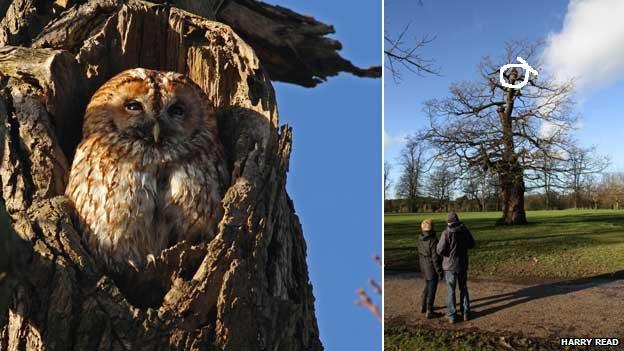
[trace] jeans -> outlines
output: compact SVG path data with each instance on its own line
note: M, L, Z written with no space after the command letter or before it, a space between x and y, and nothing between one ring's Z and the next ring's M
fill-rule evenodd
M434 302L436 294L438 281L437 277L433 278L435 279L427 280L422 293L421 305L423 311L432 312L434 311Z
M466 315L470 313L470 306L469 295L467 285L467 271L459 272L445 271L445 278L447 285L447 317L454 317L456 313L455 302L455 286L459 284L460 296L460 301L462 313Z

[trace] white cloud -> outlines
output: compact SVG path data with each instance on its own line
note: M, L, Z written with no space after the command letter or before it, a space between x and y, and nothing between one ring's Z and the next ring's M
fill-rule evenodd
M405 142L405 138L413 133L409 132L403 131L400 131L395 134L391 134L387 132L384 130L383 136L383 140L384 148L387 149L397 146L401 145Z
M540 128L538 132L538 136L543 139L547 139L553 137L553 136L561 131L561 129L559 125L552 123L548 121L543 121L540 126Z
M576 80L577 89L599 88L624 78L624 21L622 17L624 13L624 0L571 0L570 1L561 32L550 34L547 40L547 46L543 55L544 62L547 68L552 71L557 79L564 80L572 78Z
M391 143L391 138L389 134L384 130L383 133L383 144L384 148L388 148Z
M548 139L557 135L557 134L569 132L570 129L575 130L581 129L585 126L582 120L576 120L573 124L569 126L566 124L560 124L550 121L544 120L540 125L538 132L538 137L544 139Z

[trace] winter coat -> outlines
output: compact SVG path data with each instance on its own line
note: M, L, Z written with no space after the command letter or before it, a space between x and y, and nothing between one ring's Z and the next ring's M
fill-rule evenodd
M468 249L474 248L475 243L472 235L468 228L460 222L456 222L452 223L449 223L447 227L443 232L437 245L437 253L443 257L443 261L442 266L444 270L458 273L467 271L469 263L468 260Z
M441 259L435 250L438 242L435 231L424 231L419 235L418 244L418 253L421 270L426 280L436 279L442 272Z

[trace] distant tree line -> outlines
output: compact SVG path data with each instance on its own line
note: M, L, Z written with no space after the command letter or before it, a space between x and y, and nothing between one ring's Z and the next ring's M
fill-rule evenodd
M415 198L410 199L400 196L391 199L387 197L384 203L384 212L445 212L452 210L468 212L489 211L501 211L502 203L496 178L491 176L449 177L452 172L447 168L437 167L423 174L421 181L422 187ZM584 175L578 180L574 174L560 174L539 178L533 182L534 186L531 191L524 196L525 210L558 210L579 208L580 209L624 209L624 172L602 172ZM553 183L552 179L557 179L557 184Z

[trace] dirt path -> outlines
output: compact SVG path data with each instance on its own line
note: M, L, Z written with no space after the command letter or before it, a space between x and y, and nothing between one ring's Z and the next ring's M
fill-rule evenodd
M468 284L474 320L450 325L444 317L427 321L420 312L420 297L424 281L418 274L385 274L385 318L387 322L414 325L427 325L433 328L483 330L498 333L510 333L548 339L557 342L560 337L615 337L624 343L624 279L616 279L600 277L561 282L542 282L527 284L469 279ZM444 283L439 282L435 305L437 311L445 313L446 287Z

